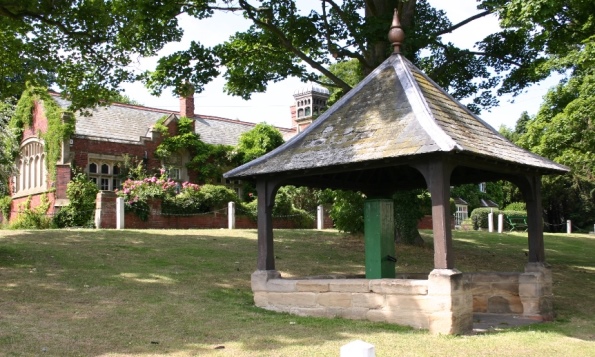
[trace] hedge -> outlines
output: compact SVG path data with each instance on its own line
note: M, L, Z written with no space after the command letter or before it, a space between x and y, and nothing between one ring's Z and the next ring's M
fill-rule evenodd
M494 227L497 228L497 218L499 214L512 217L526 217L527 215L526 211L521 211L501 210L493 208L478 208L473 210L470 217L472 221L474 230L483 229L488 229L488 215L493 209L494 217ZM509 230L510 226L505 218L504 221L504 229Z

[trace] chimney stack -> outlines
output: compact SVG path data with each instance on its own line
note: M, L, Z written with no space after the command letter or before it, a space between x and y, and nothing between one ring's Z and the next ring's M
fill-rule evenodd
M194 100L193 93L189 95L182 97L180 97L180 116L185 117L191 118L195 115L194 111L195 109L194 104Z

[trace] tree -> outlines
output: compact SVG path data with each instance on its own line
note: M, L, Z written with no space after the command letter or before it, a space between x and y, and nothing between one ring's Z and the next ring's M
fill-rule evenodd
M15 154L18 150L18 145L17 136L13 129L9 125L10 118L14 115L15 107L11 102L4 101L6 102L0 102L0 142L2 146L0 148L0 196L9 195L9 188L8 184L11 176L15 174L17 168L14 160Z
M595 14L595 3L575 0L567 1L513 0L508 2L501 14L505 26L518 26L528 28L535 37L543 42L543 48L548 57L541 62L540 69L545 72L555 70L567 73L567 79L549 91L537 115L525 122L520 120L515 131L519 134L517 144L541 155L566 165L572 170L568 175L553 177L545 177L542 181L543 203L547 228L554 229L562 227L566 219L571 219L577 227L585 227L594 223L595 203L595 157L592 152L595 145L595 133L593 121L595 94Z
M112 97L121 82L143 79L156 95L168 87L173 87L176 94L188 94L192 85L199 93L203 86L219 74L219 68L225 68L226 92L249 99L251 93L264 91L268 83L292 76L321 83L322 75L329 79L328 85L345 92L351 88L349 81L328 69L331 64L354 60L363 74L369 73L390 54L390 46L386 37L396 2L407 36L403 53L458 99L471 98L471 109L490 108L498 103L491 90L498 87L498 93L515 93L547 76L551 69L542 65L553 46L537 25L531 26L529 21L515 21L516 15L521 12L521 18L529 20L531 15L522 5L523 1L491 0L478 1L478 13L456 24L451 23L442 11L436 10L425 0L394 1L390 0L322 0L313 8L298 7L298 2L286 0L253 1L243 0L216 3L205 0L192 0L181 2L142 0L79 1L24 0L0 4L0 60L7 72L0 77L0 92L3 97L18 96L27 80L43 86L57 85L72 101L74 108L84 107ZM239 11L253 24L248 30L234 34L229 40L211 49L194 40L188 48L160 58L154 71L138 73L129 66L136 57L154 56L167 43L179 41L184 33L178 23L178 15L185 14L200 19L211 16L217 11ZM491 14L497 14L506 28L479 41L475 50L461 49L443 40L442 36ZM549 32L551 20L542 15L535 24L543 22ZM552 7L551 15L564 15L567 9ZM591 5L583 1L580 5L583 11ZM580 36L567 41L575 44Z
M279 130L273 126L265 123L259 123L252 129L244 133L240 136L238 144L236 148L236 160L240 163L246 163L255 159L271 151L284 143L283 137Z
M563 83L549 91L537 115L527 126L527 132L521 136L518 143L525 148L563 164L571 168L571 172L566 175L552 178L548 177L543 179L543 205L546 212L546 223L559 225L570 219L579 227L591 226L595 221L595 133L595 73L581 75L576 74L567 83Z

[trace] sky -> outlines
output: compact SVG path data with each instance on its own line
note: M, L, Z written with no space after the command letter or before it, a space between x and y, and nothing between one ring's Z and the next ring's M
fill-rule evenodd
M226 95L223 90L225 79L221 76L205 86L204 92L195 94L195 113L258 123L265 122L282 127L291 127L289 106L293 104L293 92L306 85L297 78L291 78L269 85L266 92L253 94L251 100L246 101L238 97ZM244 19L240 13L216 13L212 18L199 20L183 15L179 16L179 22L185 33L181 42L167 44L158 56L166 55L181 49L187 48L191 40L196 40L207 46L213 46L226 40L233 33L247 29L250 23ZM513 128L522 111L526 111L531 115L536 114L543 97L549 88L557 84L560 77L553 76L538 84L531 87L521 94L515 97L508 95L500 97L500 105L490 111L483 111L479 117L496 129L503 125ZM462 27L450 34L444 35L444 39L462 47L472 48L475 42L498 29L498 23L495 16L487 16ZM179 100L167 88L160 97L151 96L148 90L139 82L123 84L124 93L142 105L175 111L179 110ZM479 12L476 8L476 0L428 0L434 7L444 10L453 24L465 19ZM137 59L134 66L140 70L153 69L157 62L158 57ZM300 6L319 6L318 0L299 0Z

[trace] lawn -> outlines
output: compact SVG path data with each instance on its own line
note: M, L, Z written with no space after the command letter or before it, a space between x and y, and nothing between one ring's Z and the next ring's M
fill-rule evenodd
M546 256L553 269L556 318L554 322L501 330L481 335L457 336L434 336L425 331L392 325L340 319L305 318L265 311L253 306L249 278L256 266L256 230L122 230L48 230L44 231L0 231L0 356L264 356L339 356L339 347L357 338L375 344L377 356L595 356L595 235L546 234ZM335 273L364 274L363 239L333 231L291 230L275 230L275 249L277 268L286 277ZM455 264L460 271L521 271L526 261L526 233L508 234L473 232L454 232ZM433 249L399 246L397 250L399 272L430 272L433 262ZM431 244L431 232L423 232L424 239Z

